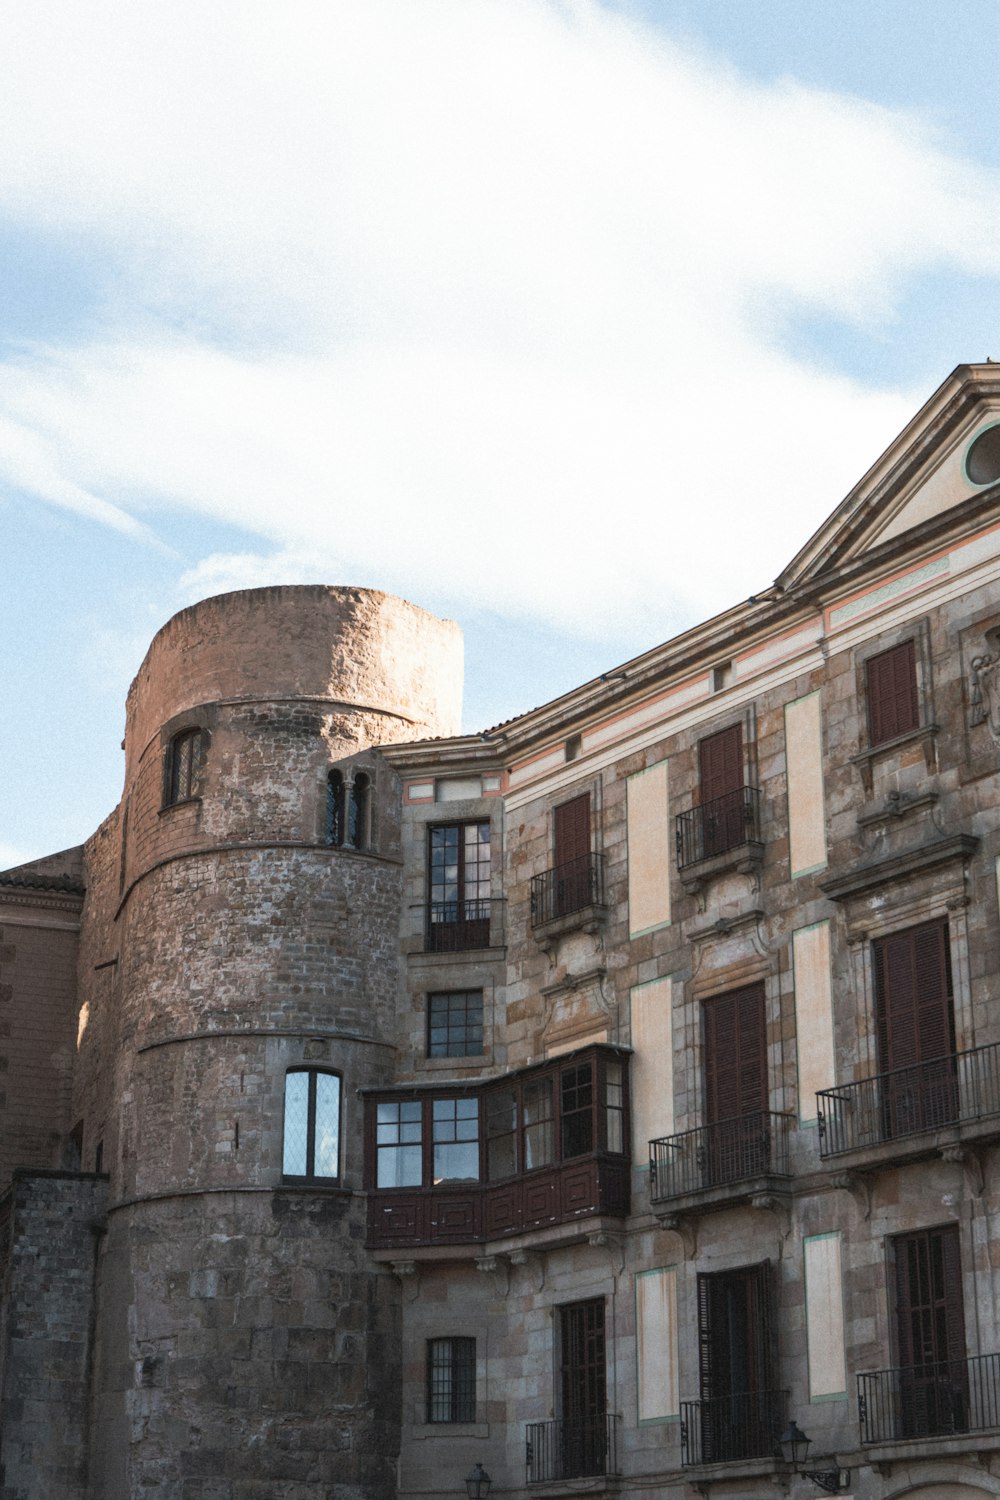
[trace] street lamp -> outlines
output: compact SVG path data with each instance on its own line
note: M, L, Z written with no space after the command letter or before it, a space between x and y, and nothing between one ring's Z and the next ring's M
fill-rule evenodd
M464 1480L466 1488L468 1500L486 1500L490 1492L492 1482L491 1478L478 1461Z
M846 1490L850 1483L850 1470L838 1467L820 1470L807 1470L801 1467L805 1463L811 1441L800 1429L794 1419L790 1419L788 1426L779 1440L782 1447L786 1451L795 1472L810 1480L820 1489L826 1493L833 1494Z

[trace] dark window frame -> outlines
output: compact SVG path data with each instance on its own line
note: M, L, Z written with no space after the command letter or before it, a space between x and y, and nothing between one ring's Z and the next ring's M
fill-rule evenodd
M583 1157L601 1154L627 1158L630 1151L628 1073L624 1057L601 1052L584 1058L577 1051L507 1076L459 1088L434 1088L402 1095L370 1095L368 1118L368 1177L370 1191L383 1192L452 1189L455 1183L472 1179L448 1179L436 1185L434 1179L434 1101L474 1097L478 1102L479 1185L485 1185L552 1170ZM420 1102L421 1104L421 1182L392 1187L378 1185L378 1106ZM490 1143L500 1139L513 1141L513 1150L508 1154L513 1168L499 1176L490 1175ZM492 1137L489 1132L491 1102L500 1099L513 1104L513 1121L504 1120L510 1127ZM525 1096L534 1089L543 1099L545 1086L549 1086L550 1113L529 1118L525 1109ZM580 1072L590 1069L589 1097L582 1100ZM539 1151L534 1142L547 1140L551 1149ZM563 1110L565 1080L567 1109Z
M476 1338L467 1336L450 1336L428 1339L426 1349L426 1420L429 1425L474 1423L476 1419Z
M196 800L200 794L200 779L207 747L207 735L199 725L190 725L176 731L170 738L164 760L163 807L168 808Z
M921 729L921 706L918 641L914 634L866 657L863 664L869 749L875 749Z
M290 1184L319 1185L339 1185L343 1175L343 1115L344 1101L343 1074L336 1069L305 1064L292 1066L285 1070L283 1086L282 1141L282 1182ZM316 1145L318 1080L320 1076L337 1079L336 1123L337 1131L337 1170L335 1174L316 1172ZM306 1173L294 1173L285 1171L285 1156L288 1126L288 1081L291 1077L304 1075L308 1078L306 1108L307 1112L305 1153L307 1169Z
M469 989L433 991L427 993L426 1014L427 1023L426 1052L427 1058L471 1057L482 1056L484 1052L484 991L480 989ZM461 1022L452 1019L460 1010L462 1015ZM443 1034L443 1041L435 1041L435 1033ZM478 1023L475 1019L478 999Z

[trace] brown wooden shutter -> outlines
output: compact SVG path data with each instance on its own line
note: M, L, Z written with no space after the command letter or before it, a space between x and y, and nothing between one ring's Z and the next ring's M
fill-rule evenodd
M874 656L866 662L866 693L868 709L870 744L877 745L918 727L919 715L916 676L915 642L911 639Z
M937 920L874 940L873 949L878 1034L881 1071L888 1072L952 1054L955 1046L947 920Z
M590 853L590 793L584 793L554 808L554 864L558 868Z
M772 1388L776 1364L776 1322L774 1315L771 1263L767 1260L729 1272L697 1274L700 1392L702 1400L711 1400L742 1391L753 1392Z
M737 723L699 742L699 775L701 803L704 805L728 794L741 790L744 783L744 774L741 724Z
M716 1300L712 1294L715 1276L709 1273L697 1273L700 1396L703 1401L713 1400L718 1393L716 1388L721 1382L720 1336L716 1326L719 1320L716 1316Z
M705 1049L706 1123L711 1124L726 1119L767 1110L766 1030L764 984L758 983L707 1001L703 1006L705 1025Z
M959 1233L958 1226L951 1224L900 1236L895 1239L896 1301L899 1364L905 1368L916 1368L945 1361L963 1361L966 1355Z

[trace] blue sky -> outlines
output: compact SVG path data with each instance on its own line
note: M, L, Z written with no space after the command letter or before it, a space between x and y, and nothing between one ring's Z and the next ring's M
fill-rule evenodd
M152 634L178 608L217 591L266 583L328 581L382 587L458 620L466 631L466 724L479 728L543 701L767 584L955 364L1000 355L1000 137L996 129L1000 10L994 0L838 0L835 6L779 0L302 0L76 4L38 0L7 11L0 69L0 598L7 711L0 723L0 867L81 841L113 807L121 790L124 695Z

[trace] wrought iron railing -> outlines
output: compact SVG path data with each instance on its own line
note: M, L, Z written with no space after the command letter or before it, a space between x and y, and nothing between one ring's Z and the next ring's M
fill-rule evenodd
M735 1183L763 1176L788 1176L788 1138L792 1115L761 1111L704 1126L670 1137L650 1141L651 1198L654 1202L667 1200L707 1188Z
M680 1403L681 1465L686 1466L782 1456L780 1437L785 1428L788 1391L761 1390Z
M495 918L499 919L502 903L485 898L473 898L431 902L427 905L425 927L425 952L456 952L490 947L492 926Z
M604 904L603 856L592 852L576 858L532 878L531 883L531 922L534 927L592 906Z
M680 869L760 838L760 794L758 789L745 786L677 815L675 822L677 864Z
M958 1360L931 1362L915 1367L903 1367L859 1374L857 1378L861 1443L868 1444L938 1436L961 1435L1000 1428L1000 1354L995 1353Z
M961 1053L946 1056L817 1092L820 1156L827 1157L928 1131L949 1124L965 1124L1000 1114L1000 1042Z
M560 1419L526 1424L526 1483L530 1485L584 1477L617 1474L617 1439L618 1415L610 1413L583 1421L569 1421Z

